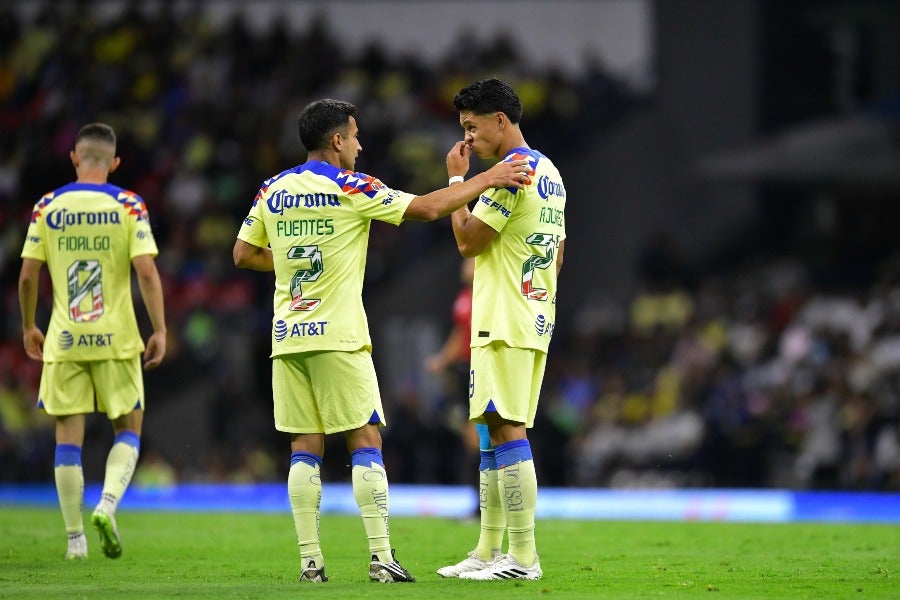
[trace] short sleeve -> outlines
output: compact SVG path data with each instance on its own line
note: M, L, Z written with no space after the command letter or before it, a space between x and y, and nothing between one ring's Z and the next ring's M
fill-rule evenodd
M263 193L261 189L255 198L248 214L244 219L238 233L237 238L254 246L265 248L269 246L269 241L262 215L261 207L262 203L261 200Z
M481 195L472 211L473 215L496 231L499 232L503 230L516 207L518 200L518 194L514 194L505 189L493 189Z

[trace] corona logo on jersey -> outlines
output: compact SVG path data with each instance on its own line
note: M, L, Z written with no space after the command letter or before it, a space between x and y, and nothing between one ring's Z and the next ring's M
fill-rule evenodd
M94 226L98 225L121 224L120 215L119 211L69 211L66 207L58 210L49 212L46 219L47 225L52 229L61 231L65 231L68 226L79 226L83 225Z
M549 176L543 174L538 180L536 189L539 195L542 199L546 200L551 196L557 196L562 198L566 197L565 189L562 183L551 180Z
M297 208L315 208L327 206L340 207L341 205L337 195L332 193L292 194L284 190L278 190L269 197L267 201L267 205L270 211L274 214L284 215L285 210Z

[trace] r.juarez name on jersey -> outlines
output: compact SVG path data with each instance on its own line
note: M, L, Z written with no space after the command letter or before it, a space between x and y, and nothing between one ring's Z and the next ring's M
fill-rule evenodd
M565 239L565 215L566 191L559 173L551 161L538 151L528 148L515 148L503 160L528 159L530 167L531 183L523 189L511 188L489 190L481 195L473 210L474 216L498 232L498 236L476 260L476 273L473 290L472 346L478 346L501 340L511 346L546 351L555 327L557 280L556 273L556 259L560 243Z

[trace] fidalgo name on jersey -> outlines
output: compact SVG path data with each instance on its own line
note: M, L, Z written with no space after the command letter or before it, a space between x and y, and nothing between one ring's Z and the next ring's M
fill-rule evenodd
M58 250L73 251L106 251L110 249L110 240L109 236L96 236L92 237L86 236L61 236L57 242Z

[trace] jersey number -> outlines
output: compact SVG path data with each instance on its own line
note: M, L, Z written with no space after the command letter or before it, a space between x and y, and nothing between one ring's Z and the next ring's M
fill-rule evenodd
M535 269L546 269L554 264L555 250L558 244L558 239L550 234L534 233L524 240L526 244L540 248L544 248L543 255L534 255L530 257L523 263L522 272L522 284L521 288L523 296L531 300L546 301L548 293L546 289L533 287Z
M322 255L317 246L296 246L290 248L287 255L288 259L308 259L310 263L310 268L297 270L293 276L290 283L291 302L290 311L310 311L314 309L321 303L321 299L303 298L302 293L302 283L317 280L324 270Z
M77 260L71 264L67 271L68 294L69 304L69 314L71 319L76 322L88 322L97 320L104 312L102 288L101 266L98 260Z

